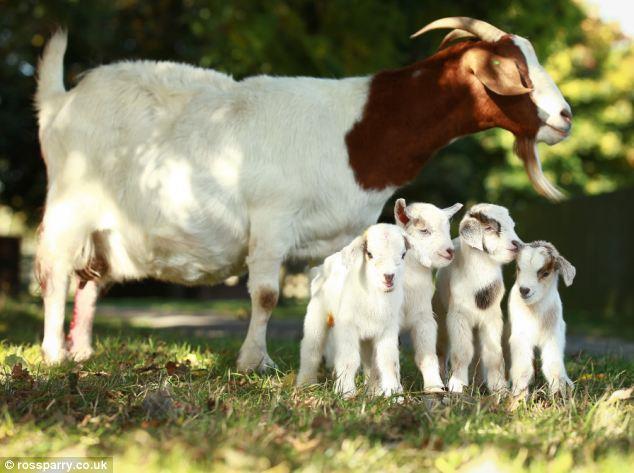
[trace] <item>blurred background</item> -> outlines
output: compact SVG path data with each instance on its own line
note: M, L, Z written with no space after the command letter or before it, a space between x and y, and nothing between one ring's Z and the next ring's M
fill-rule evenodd
M461 15L483 19L502 29L526 37L533 43L540 59L572 106L575 117L573 135L555 147L539 147L546 175L568 193L570 200L558 205L548 204L532 190L519 159L512 155L512 134L497 129L461 139L439 153L412 184L397 193L412 201L428 201L440 206L460 202L493 201L509 207L517 223L518 234L525 240L542 239L552 241L579 270L573 287L562 290L568 320L574 330L615 334L634 338L633 249L634 169L634 18L626 1L542 0L499 1L437 0L236 0L96 0L0 1L0 290L4 301L36 297L31 268L35 244L34 236L42 211L46 188L45 168L40 156L32 101L35 85L35 66L47 37L60 24L70 29L70 43L65 62L67 88L72 86L88 68L123 59L166 59L218 69L239 79L253 74L304 75L332 78L370 74L382 69L398 67L433 54L445 32L434 32L412 41L408 36L426 23L441 17ZM215 288L186 288L148 281L111 287L104 302L132 306L143 305L176 308L210 308L240 316L247 315L248 301L243 279L235 278ZM282 276L284 297L278 313L302 316L307 291L306 262L287 265ZM382 218L391 219L391 201Z

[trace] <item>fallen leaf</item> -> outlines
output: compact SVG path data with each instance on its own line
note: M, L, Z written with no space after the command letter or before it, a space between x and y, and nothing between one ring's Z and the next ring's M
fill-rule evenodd
M175 362L171 361L170 361L166 363L165 367L169 376L173 375L176 373L178 366Z
M22 363L18 363L13 365L12 369L11 374L12 379L16 381L24 381L28 383L32 387L34 381L27 368L23 368Z

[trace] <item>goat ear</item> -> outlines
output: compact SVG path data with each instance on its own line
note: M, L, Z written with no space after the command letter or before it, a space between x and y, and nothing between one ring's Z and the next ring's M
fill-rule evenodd
M459 233L461 238L470 246L483 252L483 232L481 224L474 218L468 217L463 219L460 225Z
M443 209L443 211L446 215L448 219L451 219L463 206L463 204L459 203L457 203L449 207Z
M355 238L355 239L342 249L343 263L345 267L349 268L357 261L362 258L363 254L366 250L367 244L365 234Z
M494 54L482 49L473 49L469 54L468 59L468 63L476 77L486 88L499 95L521 95L531 92L533 89L524 85L522 81L522 76L514 60L509 58Z
M568 261L562 256L558 255L556 258L556 266L562 276L563 279L566 286L570 286L575 278L576 272L576 268Z
M397 225L403 228L408 224L410 220L410 216L407 210L406 200L400 197L395 203L394 214Z

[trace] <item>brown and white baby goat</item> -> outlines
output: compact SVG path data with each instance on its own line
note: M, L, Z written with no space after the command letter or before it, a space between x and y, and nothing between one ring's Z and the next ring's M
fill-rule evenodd
M516 281L510 292L508 305L511 333L509 342L511 354L511 365L510 372L513 395L525 395L534 373L533 366L534 348L539 348L541 352L542 369L552 393L560 392L565 395L573 384L567 375L564 363L565 333L566 325L563 319L562 303L557 288L560 275L567 287L571 285L576 273L575 268L562 256L552 244L544 241L536 241L522 247L517 259L517 272Z
M478 329L482 367L489 391L499 391L506 388L504 362L502 348L503 321L500 303L504 293L502 266L514 260L521 243L514 229L515 225L506 208L488 203L480 203L470 208L460 224L460 237L455 240L455 260L449 267L439 269L437 277L437 292L433 298L439 319L441 360L447 351L447 341L451 373L447 386L450 392L462 392L469 380L469 367L476 352L476 341L473 336L474 329Z

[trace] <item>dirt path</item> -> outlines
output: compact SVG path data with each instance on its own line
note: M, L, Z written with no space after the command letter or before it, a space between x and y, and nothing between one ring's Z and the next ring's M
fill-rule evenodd
M97 316L104 318L115 318L126 321L132 325L159 329L184 330L195 336L205 338L217 338L225 336L240 337L245 336L248 325L248 319L239 319L234 316L216 313L177 313L160 310L153 310L103 305L97 309ZM596 356L614 355L630 359L634 359L634 343L615 338L569 335L567 339L566 353L570 355L585 353ZM273 317L269 323L268 336L272 339L301 340L302 332L302 321L298 319L277 319Z

